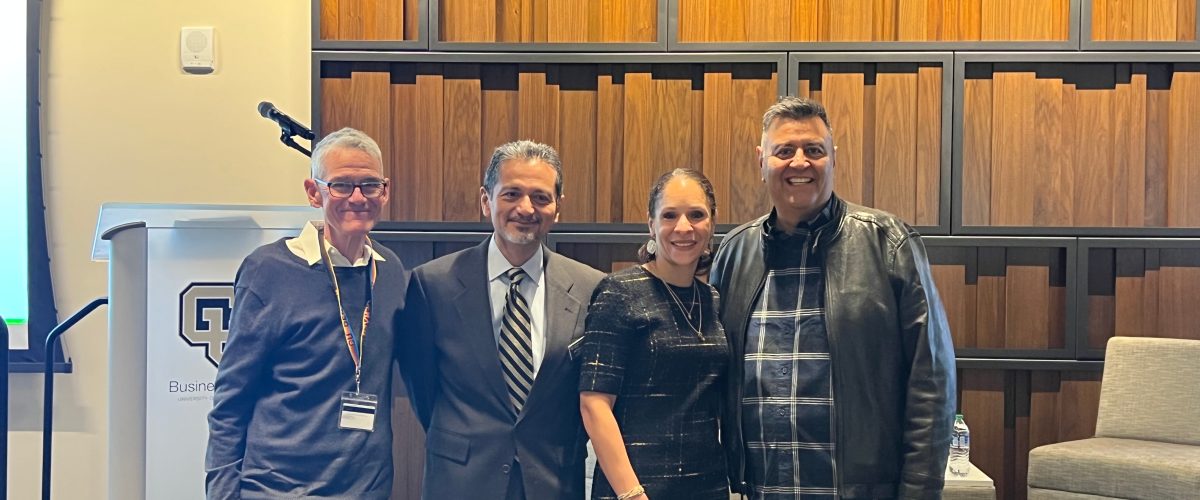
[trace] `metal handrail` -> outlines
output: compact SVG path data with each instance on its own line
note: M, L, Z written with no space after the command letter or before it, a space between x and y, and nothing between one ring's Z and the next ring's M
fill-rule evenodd
M52 447L54 374L53 369L54 360L53 352L55 343L61 335L101 305L106 305L109 301L107 297L102 297L94 300L50 331L45 341L44 392L43 401L44 405L43 422L42 479L42 500L50 500L51 484L51 453Z

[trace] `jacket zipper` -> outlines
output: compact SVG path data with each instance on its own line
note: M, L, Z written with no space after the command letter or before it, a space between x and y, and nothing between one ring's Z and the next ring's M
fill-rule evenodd
M739 462L739 479L741 483L738 488L745 490L746 481L745 472L746 468L745 447L741 407L744 394L744 389L746 341L746 336L754 305L763 291L767 275L766 254L766 249L764 244L764 270L750 302L748 313L739 333L742 339L741 348L737 361L739 374L737 388L736 407L735 412L739 445L743 448Z
M825 272L823 277L824 283L824 296L825 302L823 306L826 312L825 324L830 353L831 401L830 410L833 423L833 461L832 466L835 482L835 496L839 497L842 493L842 479L838 470L838 464L842 462L842 447L838 445L841 423L838 417L836 396L838 392L837 387L838 378L836 374L835 355L835 336L828 313L832 298L829 285L828 272ZM814 254L817 250L817 246L821 232L815 232L811 249ZM822 254L822 269L828 269L825 260Z

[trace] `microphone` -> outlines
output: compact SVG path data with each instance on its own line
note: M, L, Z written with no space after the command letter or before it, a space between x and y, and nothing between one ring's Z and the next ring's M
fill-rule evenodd
M303 138L311 141L315 139L315 134L310 130L279 110L271 103L267 101L261 101L258 106L258 111L260 115L277 123L285 132L291 135L298 135Z

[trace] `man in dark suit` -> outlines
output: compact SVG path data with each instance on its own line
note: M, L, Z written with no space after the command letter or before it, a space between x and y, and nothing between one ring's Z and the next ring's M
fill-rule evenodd
M493 224L494 234L480 245L429 262L416 269L409 288L410 298L404 320L409 333L397 345L414 409L425 428L427 449L422 496L426 499L582 499L584 492L585 437L581 426L578 392L578 366L569 358L568 345L581 335L590 295L603 273L545 249L542 239L557 220L562 193L561 161L553 148L527 140L499 146L491 158L480 193L481 209Z

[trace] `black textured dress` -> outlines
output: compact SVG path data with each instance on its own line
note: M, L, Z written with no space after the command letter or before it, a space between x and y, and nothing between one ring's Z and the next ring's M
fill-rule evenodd
M581 361L580 389L617 395L614 411L633 468L651 500L725 500L729 498L724 454L719 441L719 413L729 352L726 337L717 317L718 297L713 287L696 280L696 287L671 287L638 265L605 277L595 290L586 320L586 334L578 350ZM592 499L615 499L615 494L597 463L592 490ZM684 310L692 308L694 296L696 305L690 327ZM672 290L680 301L669 295Z

